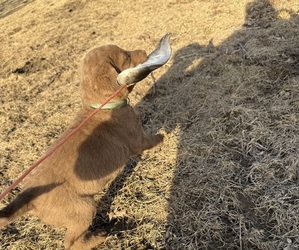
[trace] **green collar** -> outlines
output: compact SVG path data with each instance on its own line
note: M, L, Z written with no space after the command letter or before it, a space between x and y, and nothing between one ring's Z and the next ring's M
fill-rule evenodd
M114 102L113 101L109 102L102 107L101 109L105 109L108 110L124 107L128 105L128 101L126 98L125 100ZM89 106L95 109L99 108L102 105L99 103L94 103Z

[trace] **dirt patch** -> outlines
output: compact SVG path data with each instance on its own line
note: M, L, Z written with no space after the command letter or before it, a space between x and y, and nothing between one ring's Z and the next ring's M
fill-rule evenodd
M97 197L99 203L97 216L91 230L99 228L108 232L108 239L99 249L299 249L299 211L299 163L298 159L299 137L299 44L299 4L295 1L220 1L143 1L137 4L132 1L45 1L37 0L28 2L20 8L9 5L9 1L1 2L0 10L15 9L4 16L1 12L0 27L1 53L0 92L0 181L2 190L43 154L45 150L68 126L80 106L79 79L77 72L80 61L85 52L95 46L110 43L116 44L126 49L142 48L150 52L165 32L172 32L173 57L168 64L155 72L155 82L149 77L137 86L130 98L132 102L140 112L145 128L151 131L161 131L167 133L164 145L160 150L145 153L140 159L134 159L119 177ZM0 231L0 249L62 249L63 229L52 228L43 224L33 217L26 216ZM22 188L18 188L1 203L8 203Z

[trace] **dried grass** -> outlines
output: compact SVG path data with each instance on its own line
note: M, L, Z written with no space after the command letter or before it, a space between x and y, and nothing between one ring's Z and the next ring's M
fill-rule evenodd
M138 4L132 1L59 1L54 3L36 0L0 19L1 48L0 99L1 106L0 175L1 191L12 182L23 170L33 163L69 124L80 105L77 70L81 56L92 47L107 43L115 43L127 49L143 48L150 52L160 37L167 32L172 31L173 58L169 64L155 73L156 82L154 86L150 77L138 85L131 97L132 103L139 109L146 129L154 132L161 131L166 134L166 141L161 148L135 159L115 181L97 197L99 204L98 215L92 228L106 227L110 235L101 249L279 249L290 250L299 248L299 162L298 157L299 139L298 135L299 105L299 46L298 17L299 5L294 1L214 1L144 1ZM55 229L44 225L35 218L26 216L0 231L0 249L62 249L63 229ZM19 192L20 187L6 198L3 204L7 203Z

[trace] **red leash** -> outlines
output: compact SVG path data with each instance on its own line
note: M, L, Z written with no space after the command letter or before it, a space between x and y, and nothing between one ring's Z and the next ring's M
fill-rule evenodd
M73 130L65 137L53 148L49 151L42 157L33 165L28 169L16 180L6 189L4 191L0 196L0 201L13 189L34 169L41 163L50 156L58 149L69 139L78 131L79 131L84 124L89 120L105 105L115 97L125 88L132 86L134 84L128 85L124 84L112 95L106 100L96 109L89 115Z

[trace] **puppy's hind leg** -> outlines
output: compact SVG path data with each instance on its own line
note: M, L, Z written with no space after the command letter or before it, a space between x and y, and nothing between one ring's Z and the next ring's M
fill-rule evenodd
M106 234L102 233L103 234L98 234L96 235L88 231L88 229L79 228L77 224L77 227L68 228L65 236L65 240L64 245L65 245L65 249L70 250L86 250L91 249L99 245L104 242L106 238Z
M65 248L69 250L86 250L95 247L105 241L106 237L103 235L95 235L91 233L88 229L91 223L96 211L95 201L94 203L93 197L86 197L83 199L74 200L73 203L69 202L68 204L70 207L64 209L64 214L63 218L67 218L64 224L67 229L65 237L64 244Z

